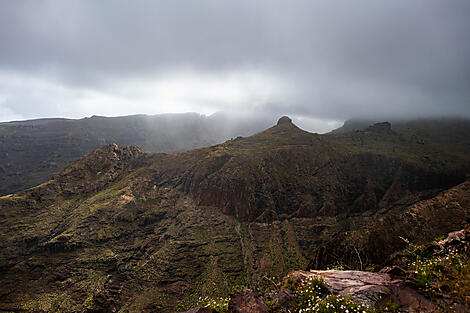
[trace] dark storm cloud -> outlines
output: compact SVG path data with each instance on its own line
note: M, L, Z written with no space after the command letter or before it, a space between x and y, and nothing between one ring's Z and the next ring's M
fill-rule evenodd
M411 117L443 115L470 115L470 41L468 37L470 26L470 4L467 0L457 1L240 1L34 1L0 1L0 120L28 117L58 115L74 117L98 113L109 115L136 113L153 113L191 110L209 113L218 110L252 110L269 114L290 114L306 119L340 120L352 117Z

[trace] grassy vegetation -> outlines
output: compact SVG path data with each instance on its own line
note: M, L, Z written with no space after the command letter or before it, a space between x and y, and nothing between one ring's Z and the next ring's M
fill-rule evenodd
M201 298L203 297L200 297L197 303L197 307L198 306L206 308L210 308L214 310L219 313L224 313L228 312L228 304L230 300L230 297L220 298L215 298L217 299L207 297Z
M379 308L371 308L355 301L351 298L338 295L331 294L327 288L325 283L321 278L311 277L298 286L295 286L293 280L288 280L285 284L281 286L281 289L289 289L292 295L292 299L287 303L280 304L277 299L271 299L275 293L273 290L262 297L265 301L268 312L275 313L291 313L295 312L300 313L310 312L325 313L369 313L398 312L398 305L390 301ZM228 304L230 300L230 296L223 298L213 298L209 297L199 298L198 306L211 308L220 313L224 313L228 312Z
M92 173L79 183L98 187L87 192L65 194L54 184L40 186L18 195L0 198L4 222L0 228L1 267L9 271L2 280L1 292L18 308L22 305L32 310L54 312L97 310L114 305L122 312L175 312L175 305L182 311L192 308L198 303L212 306L218 310L224 310L228 294L241 286L249 287L259 294L266 294L290 269L305 269L319 259L319 249L338 234L350 231L381 217L377 210L365 206L350 214L347 210L367 193L380 199L390 187L402 162L385 158L355 158L359 153L368 152L418 160L426 151L420 151L422 144L407 142L402 152L393 147L401 140L387 135L362 133L356 137L364 139L362 147L351 135L321 136L307 133L291 125L281 125L247 138L232 140L220 145L176 155L148 156L141 168L122 173L112 181L97 185L100 175ZM463 299L468 290L461 286L468 271L466 256L460 251L446 259L415 250L414 254L424 255L412 266L423 292L430 286L438 292L453 290ZM287 284L284 288L293 289L297 299L293 311L310 310L325 312L339 307L350 312L361 309L372 312L347 299L330 295L320 280L312 282L298 290ZM404 221L393 219L393 226L385 225L383 232L390 230L390 240L394 240ZM405 180L396 186L395 192L414 193ZM272 311L280 310L275 299L265 298ZM461 213L444 216L449 223L461 218ZM437 262L450 268L448 276L440 277L447 270L432 264ZM234 214L243 210L249 211L244 220ZM209 199L203 204L198 202L204 195ZM361 210L368 210L370 214L363 218ZM394 310L391 303L385 311ZM406 145L413 146L408 154ZM417 179L412 170L408 175Z
M385 133L370 131L362 131L342 133L332 133L321 136L322 138L338 150L347 151L354 153L361 152L370 152L398 158L414 163L422 167L439 171L453 169L464 167L468 168L470 160L470 141L468 137L470 130L470 122L463 120L450 120L420 120L407 123L398 124L391 132Z
M470 243L467 242L461 245L446 247L441 250L436 247L436 243L425 245L410 245L405 252L406 263L409 270L414 272L415 281L418 288L431 299L437 299L443 295L448 295L457 300L463 304L470 305Z

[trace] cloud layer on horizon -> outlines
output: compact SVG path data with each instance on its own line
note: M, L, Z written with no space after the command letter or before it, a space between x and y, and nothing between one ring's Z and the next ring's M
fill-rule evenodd
M270 1L266 0L254 1L177 0L173 1L44 1L26 0L22 1L0 1L0 121L42 117L81 117L96 114L109 116L142 113L150 114L193 111L208 114L218 111L247 111L271 115L289 114L305 120L323 120L327 124L353 117L372 118L388 118L440 116L470 116L470 42L468 38L470 27L470 4L467 0L446 1L428 0L404 1Z

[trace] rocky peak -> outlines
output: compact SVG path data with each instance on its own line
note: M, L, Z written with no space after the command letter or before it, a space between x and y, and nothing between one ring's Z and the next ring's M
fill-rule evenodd
M278 120L277 125L286 124L292 124L292 119L287 116L283 116Z
M92 191L102 187L115 179L130 165L133 160L137 159L145 153L138 146L129 146L119 147L116 143L112 143L96 150L92 152L83 158L78 160L67 167L59 174L54 176L53 179L58 182L64 192L70 194L82 193Z
M90 153L82 159L75 163L72 163L72 166L82 165L84 167L88 170L94 173L103 172L103 170L107 170L111 167L115 166L119 164L126 163L132 160L137 158L144 153L139 147L135 146L126 146L120 147L115 143L111 143Z
M366 128L365 130L368 131L380 133L388 133L392 131L391 127L391 123L388 122L388 121L384 121L386 122L376 123Z

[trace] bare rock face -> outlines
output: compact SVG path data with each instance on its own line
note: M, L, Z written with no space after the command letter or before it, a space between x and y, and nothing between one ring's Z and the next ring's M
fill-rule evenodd
M466 227L466 228L459 231L452 232L448 234L448 236L444 239L439 241L438 244L439 246L444 247L455 245L460 245L466 242L470 242L470 226Z
M431 312L437 309L432 303L414 290L404 285L401 281L393 280L388 274L382 273L375 273L360 271L347 271L329 270L323 271L311 270L310 272L300 271L292 271L287 277L293 278L295 283L299 284L303 281L313 276L322 278L325 282L328 289L333 293L352 298L357 301L372 307L376 307L388 300L390 300L400 305L400 310L408 312Z
M229 312L240 313L268 313L267 309L264 303L261 299L257 298L255 294L252 290L248 289L243 289L245 290L238 291L231 295L231 299L229 303Z
M390 123L386 121L387 122L376 123L366 128L365 130L368 131L380 133L388 133L392 132Z
M119 147L117 144L113 143L96 150L85 157L73 163L67 167L60 173L52 178L60 185L62 191L66 194L75 194L84 193L96 190L103 187L110 182L115 180L132 162L145 153L136 146L129 146Z
M286 124L291 124L292 122L291 118L290 118L287 116L283 116L278 120L277 125Z
M407 272L405 270L398 266L386 266L380 270L380 273L385 273L394 276L402 277L406 276Z

